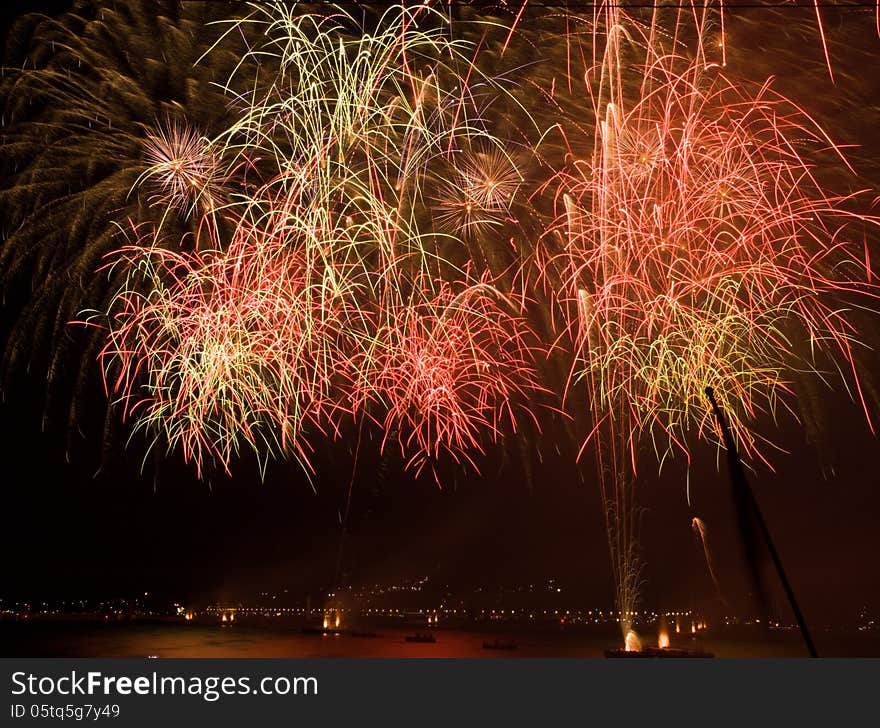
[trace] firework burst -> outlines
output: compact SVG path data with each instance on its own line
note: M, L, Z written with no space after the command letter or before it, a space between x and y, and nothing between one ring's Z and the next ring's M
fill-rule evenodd
M485 276L440 257L424 208L425 189L436 183L433 169L455 157L453 150L479 139L480 151L463 156L459 166L469 192L492 214L508 204L515 188L513 174L486 128L456 64L477 78L463 44L447 39L432 10L395 8L380 17L369 33L346 14L314 15L279 4L258 7L246 22L264 34L253 55L273 58L272 76L255 85L264 92L236 98L240 113L235 123L210 144L183 126L170 126L148 138L150 167L143 180L160 186L154 204L199 214L198 229L216 250L166 254L168 236L158 226L116 264L139 275L130 276L110 307L110 343L103 353L107 379L139 426L176 448L201 471L213 459L226 469L242 445L262 455L291 451L308 470L308 433L339 433L340 418L370 418L397 433L408 463L418 471L444 454L472 464L468 449L481 450L481 429L497 440L505 411L512 417L511 399L537 385L527 365L526 324L491 301L504 299ZM224 183L228 203L215 210L216 154L241 171L238 184Z
M776 413L791 384L792 372L816 370L822 357L842 360L858 390L853 363L856 332L840 302L848 297L874 298L859 237L864 225L876 225L876 219L847 209L853 196L837 197L822 189L808 160L809 148L839 153L803 112L765 86L749 90L700 64L665 56L645 71L645 94L628 112L610 103L601 125L601 146L596 165L580 163L562 178L560 229L565 238L566 304L572 311L570 329L584 367L576 374L589 382L594 410L607 413L623 401L632 420L632 440L650 436L660 458L672 447L683 447L689 430L717 441L702 395L707 385L723 392L738 437L747 454L760 458L759 437L750 425L762 412ZM633 140L642 137L654 150L647 165Z
M110 339L104 351L105 372L118 371L119 375L108 383L122 398L125 414L136 419L136 427L147 430L155 443L164 438L169 449L179 446L186 460L194 462L200 475L206 466L216 461L227 471L242 447L250 448L264 464L271 455L291 454L309 470L306 430L328 432L345 406L330 400L332 379L344 376L345 353L336 351L342 325L337 315L344 307L327 305L334 294L319 295L326 282L308 277L316 270L307 266L282 229L256 229L242 220L227 251L177 252L158 247L131 247L115 264L124 266L131 278L145 279L121 290L114 301Z
M616 9L608 12L602 59L583 75L597 123L591 155L578 155L576 139L568 139L570 163L553 180L558 218L544 244L559 244L557 255L538 256L546 278L552 281L573 352L572 382L583 382L594 425L586 441L595 440L619 610L630 615L638 596L640 565L637 543L639 512L634 488L640 449L650 444L660 464L676 449L689 458L694 436L722 446L703 393L708 385L720 392L743 452L764 462L770 442L757 427L762 416L796 411L795 378L811 373L825 378L829 364L869 413L856 363L857 331L847 309L874 305L876 295L862 247L866 227L877 227L877 218L851 211L857 194L837 197L824 189L814 169L823 154L844 163L842 153L804 111L766 85L751 86L727 78L717 64L707 63L699 31L695 58L666 51L653 23L647 33ZM636 49L646 55L642 65L627 62ZM624 84L624 68L636 70L635 81ZM675 48L681 41L679 29L669 35ZM623 618L624 635L631 625Z
M147 135L144 143L146 170L138 182L142 184L148 180L156 188L156 194L151 200L152 205L175 210L184 217L189 217L199 211L207 212L213 210L220 177L220 163L209 142L194 129L182 121L169 119L159 124Z
M435 218L439 227L443 230L466 239L485 236L491 229L515 222L511 209L515 195L523 182L522 176L509 156L499 147L484 151L469 151L458 155L452 179L443 185L434 202Z
M443 285L433 297L400 308L378 338L386 343L377 361L376 394L388 409L382 424L386 433L397 432L402 453L417 473L429 462L433 466L444 452L458 462L463 459L476 468L471 453L483 451L482 443L488 440L497 441L504 431L505 420L512 433L516 430L515 409L528 409L528 400L541 390L532 363L534 353L524 342L534 338L524 320L514 313L514 306L490 285L484 283L469 286L457 292L453 286Z
M176 192L181 209L192 205L197 196L182 192L180 180L196 181L201 200L207 200L209 155L193 146L194 139L223 127L228 104L213 82L229 74L241 59L228 52L228 43L217 44L209 60L194 64L217 39L216 29L205 23L222 15L222 10L197 3L170 3L159 14L151 1L124 3L78 2L76 11L53 18L25 14L11 32L9 38L28 38L27 48L10 45L0 80L4 150L0 188L0 209L4 222L0 267L0 283L7 292L27 289L2 355L6 385L25 368L33 375L44 371L48 378L44 425L55 419L68 423L71 437L80 421L79 403L94 383L94 360L103 343L102 335L67 325L84 310L105 309L127 273L116 267L111 278L95 274L105 256L126 243L116 234L125 221L163 220L181 234L188 228L164 205L153 210L133 187L149 166L156 173L166 164L165 187ZM185 160L176 176L167 172L174 159ZM155 130L156 119L180 119ZM75 369L65 363L73 357L81 363Z

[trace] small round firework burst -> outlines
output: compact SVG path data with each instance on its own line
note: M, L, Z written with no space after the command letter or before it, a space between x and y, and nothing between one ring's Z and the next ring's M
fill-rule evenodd
M515 195L522 183L522 176L509 154L501 148L493 146L482 149L474 149L461 152L455 156L452 180L443 184L434 199L436 211L434 217L439 229L466 238L481 237L492 229L514 221L511 208Z
M220 175L219 160L209 141L188 124L178 119L166 119L157 124L144 140L145 161L148 166L140 181L150 180L157 190L152 202L176 210L185 217L200 211L214 210L216 190Z

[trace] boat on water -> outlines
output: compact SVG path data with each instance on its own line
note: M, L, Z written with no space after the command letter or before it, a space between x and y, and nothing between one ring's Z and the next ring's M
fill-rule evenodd
M405 636L405 642L424 643L436 643L436 638L433 634L429 634L417 632L415 634Z
M648 647L638 650L628 650L621 648L609 649L604 652L606 658L648 659L679 658L715 658L714 654L705 651L674 648L667 647L663 648Z
M483 649L498 650L508 650L506 651L516 650L518 646L515 642L504 641L496 639L492 641L484 641L482 645Z

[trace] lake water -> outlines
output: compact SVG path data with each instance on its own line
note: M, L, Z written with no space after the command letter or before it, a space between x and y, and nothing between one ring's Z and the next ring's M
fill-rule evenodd
M519 631L448 629L435 629L436 643L415 643L404 640L414 629L376 629L376 637L304 634L299 629L268 626L228 625L68 622L0 622L0 651L3 657L144 657L152 655L162 658L225 657L264 658L367 657L536 657L601 658L606 648L619 646L619 636L613 631ZM734 633L728 630L717 634L709 633L696 640L672 634L672 646L709 651L719 657L806 657L806 652L798 632ZM820 655L830 657L880 657L880 633L870 635L819 633L814 635ZM516 650L484 650L483 642L516 642Z

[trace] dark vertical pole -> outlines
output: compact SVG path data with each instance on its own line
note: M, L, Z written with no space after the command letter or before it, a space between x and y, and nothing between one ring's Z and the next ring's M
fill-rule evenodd
M720 427L724 444L727 451L731 479L734 487L740 491L739 495L747 500L760 530L764 538L775 567L797 621L810 657L819 657L803 616L774 545L769 531L762 516L760 509L746 477L732 437L721 410L714 396L714 392L711 387L707 387L705 392L710 402Z

